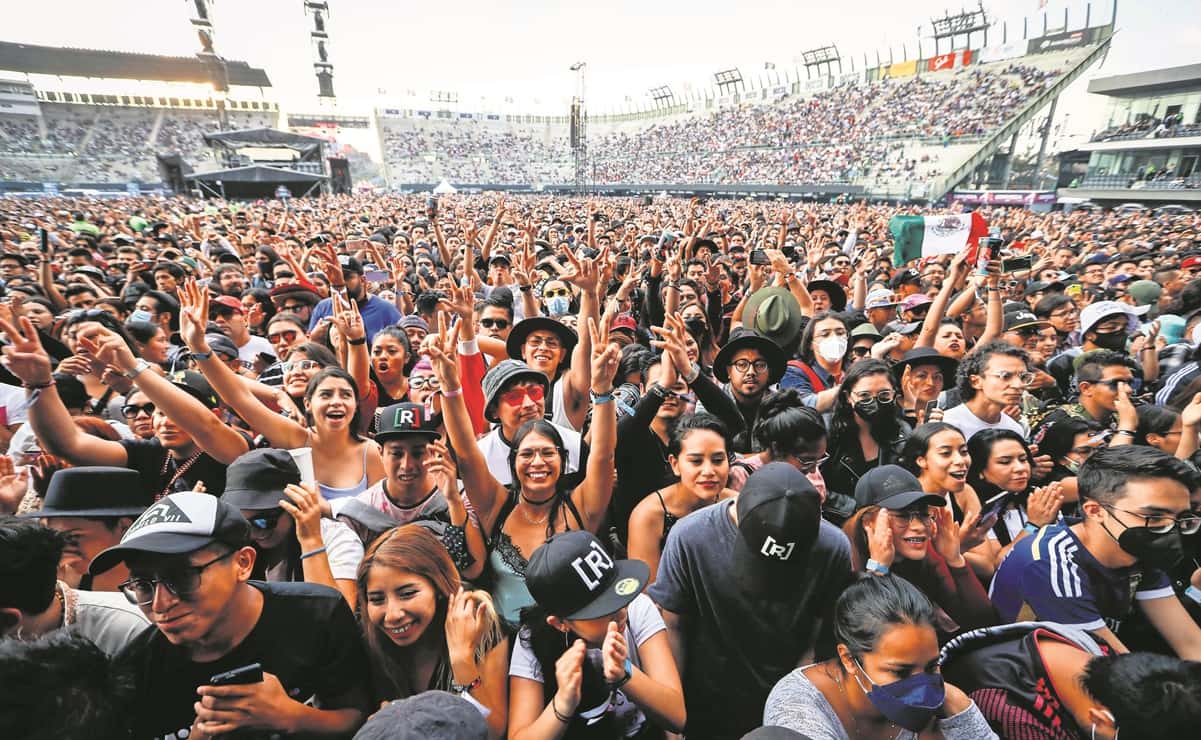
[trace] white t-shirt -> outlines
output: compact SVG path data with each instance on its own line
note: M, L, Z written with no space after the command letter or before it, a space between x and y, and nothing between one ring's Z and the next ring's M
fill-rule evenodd
M361 541L351 528L344 522L322 518L320 522L322 539L327 549L326 553L334 580L356 580L357 569L364 555L364 549Z
M1010 430L1026 438L1027 432L1022 425L1007 414L1002 413L997 423L991 423L981 419L971 412L966 404L961 404L946 411L943 416L943 421L957 427L962 433L967 441L977 432L983 429L990 429L997 428Z
M497 427L480 439L477 443L493 476L501 485L508 486L513 482L509 461L510 445L501 437L501 428ZM568 454L567 468L562 472L566 474L573 473L579 470L580 460L581 434L567 426L552 422L561 436Z
M628 647L631 664L642 669L638 648L657 633L667 630L658 608L646 594L640 594L627 606L627 622L624 636ZM509 675L528 679L540 683L544 682L542 670L534 654L527 645L530 632L524 626L514 642ZM616 724L622 731L620 737L630 737L640 731L646 719L639 707L628 699L619 689L614 694L611 706Z
M24 423L27 419L26 394L23 388L4 384L0 384L0 405L4 410L6 417L3 421L5 425L11 427Z
M268 340L262 337L252 334L246 344L238 347L239 360L246 369L253 369L258 354L264 353L275 359L276 354L272 346Z

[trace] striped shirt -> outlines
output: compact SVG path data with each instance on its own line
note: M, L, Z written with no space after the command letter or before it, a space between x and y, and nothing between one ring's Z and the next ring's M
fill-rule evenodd
M1164 572L1136 565L1125 568L1108 568L1097 561L1067 525L1053 525L1042 528L1035 536L1019 540L999 568L991 586L990 597L1003 621L1051 621L1090 631L1107 627L1116 632L1121 620L1129 613L1134 601L1174 597L1170 580Z

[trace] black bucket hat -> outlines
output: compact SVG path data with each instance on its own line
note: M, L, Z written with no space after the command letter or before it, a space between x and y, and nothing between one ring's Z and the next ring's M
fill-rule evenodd
M782 349L773 341L749 329L739 328L732 333L730 339L720 350L714 361L713 370L715 377L722 382L729 382L728 366L734 354L743 349L756 349L763 355L769 366L769 383L776 383L783 377L787 363L787 358Z

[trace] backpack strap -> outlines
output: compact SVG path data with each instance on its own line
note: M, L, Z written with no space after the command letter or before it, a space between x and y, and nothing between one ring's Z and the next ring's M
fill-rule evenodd
M812 368L807 364L799 360L794 359L787 362L787 366L799 370L806 375L810 382L813 392L815 393L827 390L826 385Z

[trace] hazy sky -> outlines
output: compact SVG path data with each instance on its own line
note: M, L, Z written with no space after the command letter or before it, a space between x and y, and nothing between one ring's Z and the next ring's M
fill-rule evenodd
M963 5L945 0L852 0L841 2L802 0L614 0L590 5L548 0L429 2L400 2L384 0L330 0L330 51L341 108L350 114L384 102L427 107L429 90L456 91L462 108L477 109L482 95L499 101L511 96L519 107L562 111L576 84L567 67L575 61L586 60L589 109L599 113L624 104L627 96L645 102L647 88L670 83L678 91L711 85L713 71L736 66L747 76L764 74L765 62L791 67L802 50L833 42L861 68L864 52L874 64L876 50L891 47L899 60L904 42L913 58L920 25L925 55L930 57L929 18ZM0 40L188 55L198 50L191 26L192 0L1 0ZM315 90L308 33L312 21L303 12L303 0L215 0L213 13L218 53L266 68L275 86L275 97L291 110L314 108ZM1201 0L1126 1L1118 9L1118 34L1105 65L1090 72L1091 77L1201 61ZM1032 36L1043 27L1038 0L993 0L985 5L994 19L1008 21L1009 39L1021 38L1022 14L1030 15ZM1050 26L1062 25L1065 6L1071 10L1073 28L1083 24L1085 1L1048 0ZM1061 111L1075 109L1079 118L1096 105L1077 92L1061 101ZM1092 7L1093 23L1109 19L1110 5L1101 0ZM404 99L409 89L420 93L417 99Z

